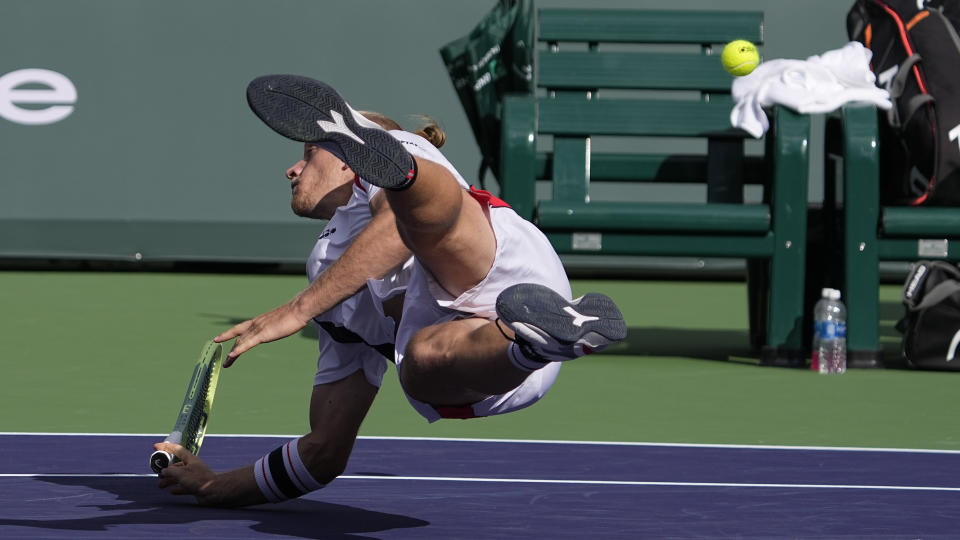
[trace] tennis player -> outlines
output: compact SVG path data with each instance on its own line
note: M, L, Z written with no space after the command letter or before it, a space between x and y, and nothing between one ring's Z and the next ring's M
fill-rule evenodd
M384 306L405 291L395 342L395 359L402 386L412 406L429 421L501 414L531 405L543 396L556 378L560 363L603 348L626 337L625 322L611 299L595 292L573 300L563 266L544 235L491 194L471 188L437 149L445 135L434 124L414 135L387 118L357 113L328 85L300 76L269 76L256 79L248 89L248 99L255 113L277 132L293 140L306 141L304 157L287 172L293 187L294 212L318 218L337 208L310 260L312 285L288 303L217 336L217 342L237 338L225 366L255 345L292 335L312 319L334 339L322 348L310 411L311 433L279 447L250 466L216 475L202 461L177 445L158 443L156 447L174 452L182 462L161 472L160 488L171 487L174 494L193 494L201 504L232 506L283 501L323 487L343 472L360 425L381 383L387 362L370 354L390 332L396 314ZM323 240L343 233L348 239L339 253L322 251ZM369 219L360 210L344 225L335 222L353 205L370 209ZM344 207L326 207L345 194L350 184L350 195ZM342 330L355 336L351 339L336 339ZM328 283L332 276L342 276L346 283Z

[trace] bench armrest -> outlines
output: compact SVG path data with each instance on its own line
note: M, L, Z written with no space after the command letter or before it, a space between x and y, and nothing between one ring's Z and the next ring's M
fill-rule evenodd
M500 176L501 198L509 202L512 208L525 219L532 221L535 208L537 154L536 149L536 99L529 95L507 95L503 103L501 134L501 172Z

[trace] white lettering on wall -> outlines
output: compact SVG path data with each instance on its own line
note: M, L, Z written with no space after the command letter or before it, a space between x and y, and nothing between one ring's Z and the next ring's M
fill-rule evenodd
M55 123L64 119L72 113L77 99L77 91L72 81L60 73L44 69L20 69L0 76L0 116L12 122L25 125L43 125ZM46 88L20 88L25 85L41 86ZM38 106L34 108L24 108L19 105L28 105Z

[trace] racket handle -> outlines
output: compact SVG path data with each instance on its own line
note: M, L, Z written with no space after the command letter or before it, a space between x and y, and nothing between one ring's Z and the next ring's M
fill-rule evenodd
M171 465L175 460L174 454L161 450L157 450L150 456L149 463L150 467L153 472L158 474L165 468Z

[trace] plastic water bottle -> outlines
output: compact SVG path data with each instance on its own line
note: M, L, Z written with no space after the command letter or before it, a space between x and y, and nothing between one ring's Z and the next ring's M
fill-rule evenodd
M841 292L835 289L823 288L821 298L816 304L814 310L814 322L813 349L811 363L811 368L822 374L837 373L844 373L846 369L846 309L841 300Z

